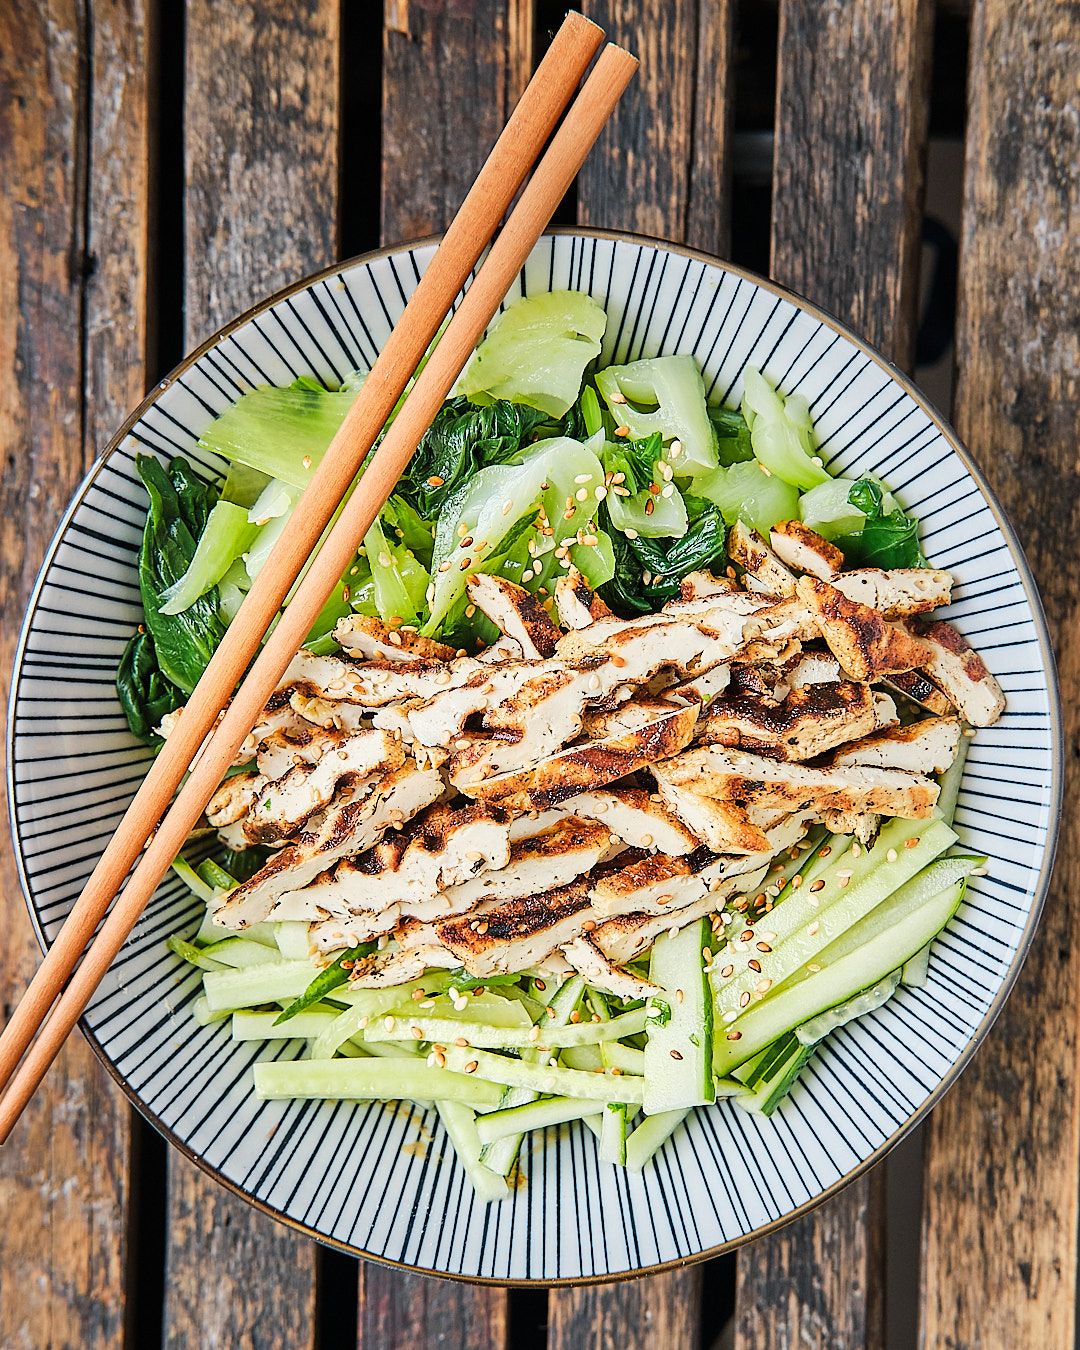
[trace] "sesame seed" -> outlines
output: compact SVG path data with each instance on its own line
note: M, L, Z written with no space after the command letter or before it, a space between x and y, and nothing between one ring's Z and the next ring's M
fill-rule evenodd
M772 985L772 980L768 978L763 978L755 987L757 993L762 994L766 992Z
M755 935L753 929L748 928L740 934L739 940L745 943L753 940Z
M721 978L729 978L734 972L734 967L731 963L723 967L720 972Z
M466 571L471 566L472 560L470 557L466 557L461 562L459 570Z
M891 848L887 852L886 857L888 862L896 862L898 859L897 849Z
M378 560L381 566L385 567L389 567L392 561L390 555L384 550L379 552Z
M628 539L636 539L639 537L637 531L629 527L624 533Z
M819 921L815 920L807 926L807 933L811 936L815 936L819 930L820 925Z
M757 949L763 953L770 953L772 950L771 946L767 943L763 941L756 942Z
M627 437L631 431L628 425L623 425L615 428L614 434L621 437Z
M549 1005L544 1009L549 1019L554 1019L556 1015L555 1011L553 1007Z
M722 1020L726 1023L732 1023L738 1016L737 1012L733 1010L728 1010L722 1016Z
M310 469L312 462L310 455L305 455L302 460L302 464L305 469Z
M809 972L813 973L817 973L821 970L821 966L816 963L808 963L806 968Z
M461 548L468 548L473 542L473 537L470 535L466 535L461 538L458 546Z
M736 1041L741 1039L742 1033L738 1029L732 1030L727 1033L726 1039L730 1041Z
M529 1030L528 1037L530 1041L538 1041L540 1032L540 1028L539 1025L535 1025Z
M677 1003L681 1004L684 1000L684 991L681 989L676 989L675 994L675 998Z
M755 959L750 959L747 964L749 969L756 973L761 974L761 967L759 962Z
M829 856L831 852L831 846L825 846L819 850L817 856L823 858Z
M842 876L838 878L838 885L841 889L847 887L850 882L850 876Z
M648 833L643 833L640 840L642 847L648 847L653 843L653 839L652 835Z
M474 1060L470 1060L464 1067L464 1071L470 1074L475 1072L478 1067L478 1061Z
M577 501L584 502L588 497L588 492L586 488L581 488L575 494Z
M611 395L608 401L613 404L622 405L627 403L626 397L620 392L616 392Z
M763 473L768 477L772 478L772 471L765 465L759 461L758 466Z
M663 498L667 499L671 498L675 490L671 484L669 484L662 489L660 494Z
M669 1051L669 1053L671 1058L677 1061L682 1061L683 1057L679 1051L673 1049Z
M819 879L812 883L810 888L811 892L817 892L824 888L825 883L824 879L819 878Z
M973 738L976 734L975 728L970 727L965 727L962 734L966 737Z
M539 978L534 981L536 989L542 992L546 991L546 982ZM535 814L530 818L536 818Z
M423 1040L423 1034L420 1027L413 1025L410 1029L412 1036L418 1040Z
M450 560L446 560L439 564L438 570L440 573L448 571L451 566Z
M803 878L801 874L797 874L792 878L791 885L792 889L795 890L799 888L802 884Z
M601 484L594 489L594 495L597 501L603 501L607 495L607 488Z
M591 1017L592 1022L597 1023L601 1021L599 1014L593 1013Z
M391 1016L384 1017L384 1026L387 1031L391 1032L395 1029L396 1023L395 1018Z
M579 1010L575 1009L571 1013L569 1019L571 1023L576 1024L580 1022L580 1014Z
M365 1015L360 1019L359 1024L360 1029L365 1029L369 1025L370 1019L369 1017Z
M855 858L860 857L862 851L860 846L857 842L853 842L851 848L851 856Z
M712 959L713 954L711 950L708 946L702 946L702 958L705 963L709 963Z
M906 849L912 849L918 845L920 841L920 837L916 836L905 840L903 847Z
M646 500L645 507L645 515L652 515L655 509L652 497L651 497Z
M413 991L411 996L414 1001L419 1001L423 999L425 995L423 989L418 989Z
M427 479L427 484L432 487L440 487L445 484L445 480L441 476L433 475Z
M582 484L586 484L592 481L592 474L580 474L575 476L574 480L575 484L581 485Z

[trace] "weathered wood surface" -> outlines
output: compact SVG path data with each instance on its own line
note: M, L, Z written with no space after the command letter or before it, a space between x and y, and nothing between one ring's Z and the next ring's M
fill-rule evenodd
M336 252L338 201L339 8L329 0L270 3L191 0L186 19L184 339L185 349L269 292L333 260ZM317 1247L224 1191L171 1149L169 1159L164 1343L168 1350L239 1345L299 1349L316 1343L315 1302Z
M730 240L730 142L734 88L733 45L734 0L716 0L702 5L683 0L589 0L581 6L584 13L607 30L611 40L628 47L642 60L638 75L617 108L578 179L578 220L580 224L635 231L726 255Z
M1057 652L1065 716L1065 812L1054 884L1031 953L1000 1019L964 1076L931 1116L924 1190L924 1345L929 1350L974 1350L992 1343L1073 1350L1076 1331L1078 1153L1078 1014L1080 1010L1080 834L1076 807L1080 786L1076 751L1080 729L1080 633L1075 563L1080 536L1077 447L1080 436L1080 262L1076 234L1080 213L1080 84L1080 16L1075 5L1014 6L1006 0L989 0L974 7L954 420L1020 533L1040 588Z
M439 1350L510 1350L507 1291L409 1274L371 1263L360 1262L357 1350L416 1350L428 1346L437 1346Z
M533 5L530 0L387 0L384 11L381 236L384 244L418 238L443 230L463 199L530 77L532 68Z
M60 515L114 418L142 395L145 375L148 129L147 48L142 0L106 0L94 5L92 25L82 5L21 1L0 7L0 433L4 456L0 505L0 666L5 709L14 647L37 568ZM127 1297L130 1108L80 1035L70 1039L0 1158L0 1346L77 1346L103 1350L122 1345ZM39 958L17 879L5 813L0 851L0 924L5 950L0 992L5 1009L20 996Z
M696 1266L620 1284L553 1291L549 1296L548 1350L697 1350L701 1331L702 1266Z
M777 122L773 185L772 275L791 288L830 309L906 369L911 367L913 349L930 69L932 6L925 0L784 0L780 9Z
M787 0L781 4L777 127L773 185L772 275L834 312L900 364L910 366L913 352L918 237L927 116L930 14L923 0L831 0L813 5ZM884 1343L884 1178L880 1169L860 1178L813 1213L740 1251L738 1270L736 1344L739 1350L767 1350L806 1342L842 1350L874 1350Z

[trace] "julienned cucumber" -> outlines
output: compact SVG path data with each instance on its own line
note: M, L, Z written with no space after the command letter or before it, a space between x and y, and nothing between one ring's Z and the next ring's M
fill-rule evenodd
M442 1100L435 1102L442 1122L461 1162L481 1201L491 1202L505 1199L509 1192L505 1180L485 1166L480 1160L481 1148L475 1115L470 1107L458 1101Z
M496 1026L425 1016L388 1016L369 1026L364 1037L366 1041L400 1040L409 1036L433 1043L452 1041L463 1036L471 1046L499 1049L556 1049L613 1040L638 1034L645 1029L646 1017L644 1008L623 1014L607 1023L586 1022L558 1027L543 1017L538 1035L532 1034L531 1028Z
M640 1171L672 1134L688 1113L689 1109L679 1109L645 1117L627 1138L625 1152L625 1165L628 1170Z
M801 1071L814 1053L814 1045L803 1045L796 1035L789 1033L775 1042L753 1062L753 1071L745 1077L746 1091L735 1098L736 1104L750 1113L770 1116L790 1090ZM740 1075L751 1066L745 1065L736 1072Z
M585 986L584 977L576 975L564 981L544 1009L543 1016L552 1027L566 1025L581 999ZM503 1137L483 1148L481 1159L485 1166L504 1178L512 1169L524 1137L523 1130ZM500 1100L500 1109L508 1109L525 1105L535 1100L538 1093L529 1087L513 1086L505 1089ZM531 1062L540 1062L540 1057L536 1051L524 1051L522 1058ZM537 994L546 995L547 989L537 989L533 987ZM551 1007L551 1016L547 1014L546 1007Z
M893 970L934 936L955 912L966 884L962 879L902 916L891 926L885 927L822 969L748 1008L738 1021L716 1040L713 1069L719 1074L727 1074L783 1034L863 990Z
M830 858L829 868L809 883L785 895L756 926L745 957L740 950L721 952L712 962L717 1014L738 1013L752 1000L794 975L808 962L816 960L818 952L882 902L952 844L957 837L944 822L892 820L883 828L871 855L861 848L858 856L852 856L850 848Z
M650 980L664 991L650 1000L648 1012L643 1105L647 1115L712 1103L716 1099L711 1065L713 1024L712 992L705 966L711 929L708 919L699 919L674 934L664 934L654 941L650 962Z
M458 1101L472 1106L492 1108L498 1104L502 1091L493 1083L445 1069L429 1067L424 1060L367 1058L342 1060L269 1061L254 1065L255 1090L260 1098L314 1098L362 1100L423 1100Z
M891 998L900 981L900 970L894 970L882 980L854 997L822 1013L796 1028L794 1035L803 1046L814 1046L827 1035L854 1019L876 1010Z
M462 1074L471 1062L477 1067L469 1071L494 1083L531 1088L539 1093L592 1099L604 1102L618 1098L640 1106L643 1093L642 1080L608 1073L595 1074L511 1058L489 1051L449 1046L445 1049L448 1069ZM496 1089L496 1103L501 1095Z
M598 1114L605 1109L603 1104L593 1100L562 1097L552 1097L486 1113L477 1123L478 1138L483 1146L509 1135L520 1135L529 1130L542 1128Z
M287 961L281 960L237 970L226 970L211 972L204 976L204 991L211 1010L235 1009L296 999L305 991L319 970L309 961Z

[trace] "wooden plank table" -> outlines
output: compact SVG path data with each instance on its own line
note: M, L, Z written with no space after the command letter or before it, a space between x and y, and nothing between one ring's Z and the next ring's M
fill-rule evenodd
M1075 5L976 0L971 8L954 420L1017 525L1040 584L1058 651L1066 714L1068 812L1055 885L1035 948L1004 1014L960 1084L933 1113L925 1144L921 1252L889 1244L881 1166L813 1213L731 1258L625 1284L553 1291L501 1290L412 1277L319 1248L245 1206L164 1147L129 1107L81 1040L72 1040L0 1161L0 1347L303 1347L665 1350L722 1343L743 1350L796 1346L901 1348L885 1317L886 1263L920 1268L919 1343L928 1349L1011 1346L1072 1350L1075 1337L1080 1134L1077 768L1080 650L1073 562L1080 533L1076 448L1080 435L1080 178L1080 20ZM335 258L439 230L457 205L563 12L548 0L386 0L385 7L318 0L8 0L0 9L0 440L4 456L0 564L4 680L38 562L69 495L123 413L195 342L259 296ZM644 58L641 73L558 218L649 233L727 254L751 198L732 181L734 128L764 101L755 83L774 64L771 272L842 317L907 369L913 360L935 6L927 0L589 0L585 10ZM8 844L0 860L4 1007L20 995L37 954ZM967 5L938 0L938 21L966 22ZM747 51L776 33L776 52Z

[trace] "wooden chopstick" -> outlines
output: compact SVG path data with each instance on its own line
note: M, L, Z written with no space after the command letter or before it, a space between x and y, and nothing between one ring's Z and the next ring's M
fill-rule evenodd
M368 467L217 726L180 791L22 1065L12 1076L0 1105L0 1144L4 1141L184 842L325 602L409 462L411 456L580 167L637 68L637 59L609 44L545 154ZM24 1049L47 1014L55 995L44 982L37 998L33 982L16 1011ZM103 910L65 945L65 955L72 953L66 969L54 961L51 977L58 985L70 972ZM119 832L128 835L127 848L143 824L124 819ZM207 723L227 700L233 684L227 684ZM201 732L188 751L183 770L202 742ZM180 718L178 731L189 717L190 703ZM338 493L339 501L352 478L349 474ZM307 560L306 553L298 561L294 577ZM140 847L154 822L137 838ZM119 886L119 879L108 893L106 905ZM161 794L154 817L165 803ZM243 608L231 627L241 622Z
M603 38L603 29L573 12L565 20L469 192L256 581L188 701L173 733L162 747L76 903L0 1037L0 1090L8 1080L63 986L254 654L435 334L574 93Z

